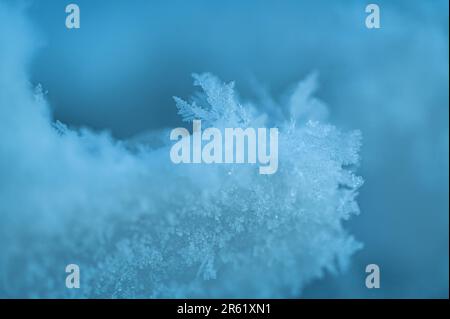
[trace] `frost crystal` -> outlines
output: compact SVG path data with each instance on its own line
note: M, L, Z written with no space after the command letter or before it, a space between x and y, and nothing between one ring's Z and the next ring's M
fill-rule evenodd
M194 101L190 104L177 97L174 97L180 114L184 121L191 121L195 119L201 119L207 124L213 124L217 125L222 124L238 126L247 126L249 120L247 110L238 102L234 89L234 82L228 83L221 83L220 80L208 73L203 74L193 74L195 86L200 86L203 90L205 94L199 94L193 99ZM205 106L197 106L202 103Z
M359 132L342 133L334 127L313 121L303 121L306 114L312 114L308 102L324 105L304 94L311 91L311 78L299 85L288 106L291 116L279 125L279 172L270 176L260 175L253 164L215 166L211 165L177 166L169 161L169 146L153 150L131 151L105 134L96 134L86 130L75 132L58 122L51 125L44 111L47 107L41 93L37 99L30 94L18 95L1 106L3 113L18 116L8 127L17 131L16 143L2 144L0 149L3 159L7 153L15 170L2 171L0 214L1 223L0 296L68 297L297 297L306 283L322 276L324 270L334 271L345 267L350 257L360 246L343 228L342 221L359 210L354 198L363 181L351 170L358 164ZM184 120L200 119L216 127L262 125L266 117L254 107L240 104L232 83L226 85L210 74L194 75L195 81L205 92L196 95L190 104L176 97L177 106ZM71 290L64 287L64 268L69 263L79 264L81 271L81 288ZM14 202L18 192L22 195L20 202Z
M146 145L131 141L122 142L115 140L107 133L96 133L86 129L74 130L53 119L41 85L34 90L28 84L25 68L33 47L27 36L30 29L19 12L5 12L0 2L1 44L0 59L0 297L114 297L298 297L307 283L322 276L325 270L334 271L345 267L351 256L360 246L343 228L342 221L359 211L354 197L363 181L352 172L358 163L360 136L358 132L342 133L334 127L320 122L326 110L324 104L311 96L317 84L314 76L299 84L281 114L291 114L284 119L271 119L279 129L279 168L274 175L261 175L253 164L203 165L186 166L173 164L169 157L170 145ZM255 105L241 102L232 83L223 83L211 74L194 75L195 83L204 90L188 102L175 98L183 120L201 119L206 125L219 127L266 127L269 116ZM66 267L69 263L80 266L80 289L68 289L65 285Z

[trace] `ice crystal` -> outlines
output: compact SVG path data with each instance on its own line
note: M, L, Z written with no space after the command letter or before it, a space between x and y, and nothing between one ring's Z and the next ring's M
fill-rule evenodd
M0 297L105 297L109 298L160 297L298 297L307 283L322 276L326 270L333 272L346 267L352 254L362 246L344 229L342 222L359 211L355 198L363 180L353 173L359 161L360 134L356 132L343 133L331 125L317 121L311 106L317 106L323 114L324 104L311 96L317 79L311 78L299 84L286 108L288 117L276 124L280 130L278 172L272 175L260 175L254 165L174 165L169 158L169 145L150 150L144 146L132 150L106 133L96 133L86 129L73 130L58 121L54 124L41 86L35 91L27 84L24 69L12 67L19 58L11 47L0 60L0 252ZM176 103L183 120L201 119L216 127L264 125L268 117L254 104L240 102L233 83L224 83L211 74L194 75L195 83L204 90L187 102L176 97ZM79 264L81 271L81 289L65 288L65 266L72 263ZM17 26L12 18L7 20L12 27Z

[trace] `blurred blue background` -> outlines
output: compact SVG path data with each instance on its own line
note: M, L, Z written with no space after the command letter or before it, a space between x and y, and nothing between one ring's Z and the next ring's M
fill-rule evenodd
M362 214L348 221L346 227L365 247L354 256L350 270L340 276L327 276L307 287L304 297L448 297L448 226L449 137L448 18L448 0L376 1L381 10L381 28L368 30L365 25L367 1L211 1L75 0L81 10L81 30L68 30L63 27L66 16L64 9L69 1L31 1L28 12L40 36L40 49L30 65L33 84L42 83L56 119L75 127L85 126L110 130L115 138L126 139L150 130L178 126L182 124L171 96L189 96L192 91L191 73L209 71L227 81L234 80L244 99L283 95L284 89L313 71L318 71L320 87L317 96L329 106L330 122L343 129L360 129L363 134L362 163L358 173L366 179L358 199ZM368 289L364 286L365 266L372 262L381 267L381 289Z

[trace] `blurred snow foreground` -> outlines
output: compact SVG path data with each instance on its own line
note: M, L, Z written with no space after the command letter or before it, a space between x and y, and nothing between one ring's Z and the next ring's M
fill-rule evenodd
M42 88L33 89L27 79L26 64L33 50L32 36L20 13L8 11L0 6L0 241L0 297L7 297L231 297L297 297L308 282L321 277L326 270L334 272L346 267L352 254L362 246L343 229L342 222L359 211L355 198L363 180L353 173L359 161L360 132L343 133L320 120L324 112L324 104L311 96L317 86L313 75L298 85L282 110L275 124L279 129L279 169L275 175L260 175L255 165L174 165L169 158L170 140L165 146L135 145L114 140L106 133L96 133L87 129L73 130L53 121ZM270 119L258 105L240 102L232 83L223 83L212 74L195 75L195 83L203 90L190 103L176 98L180 113L188 121L198 118L214 127L263 127ZM80 265L81 289L65 288L65 266L71 263Z

